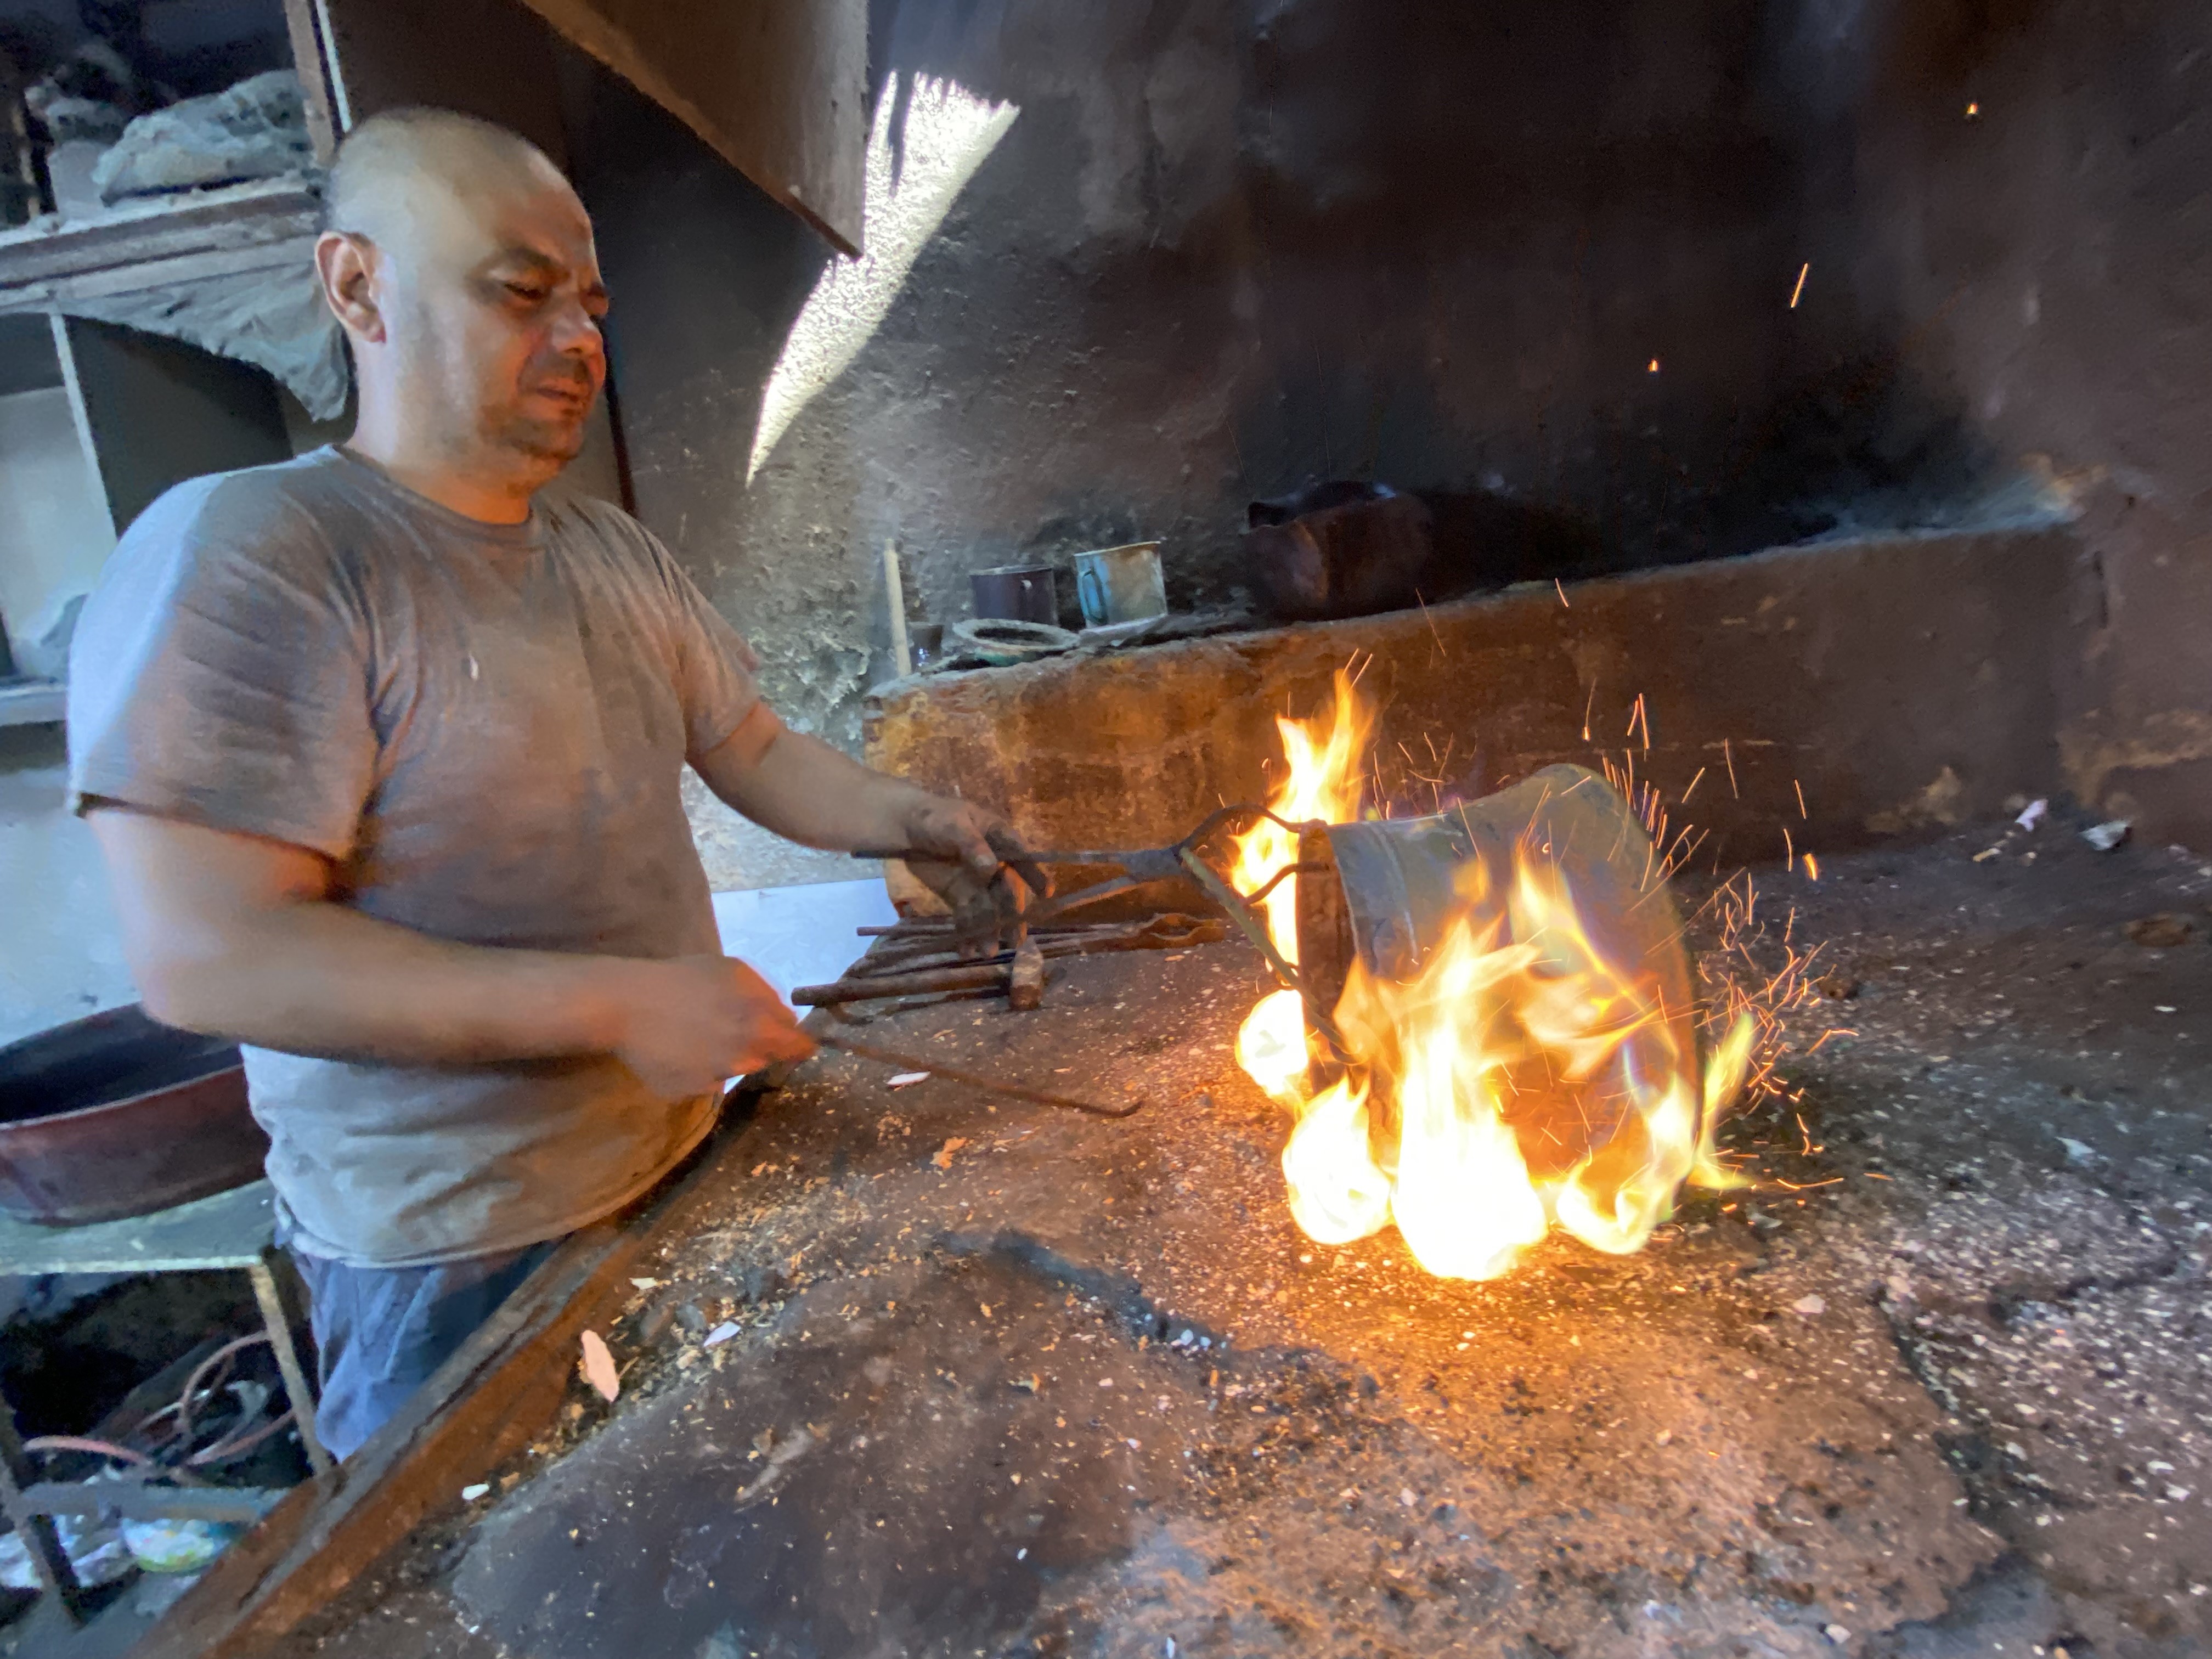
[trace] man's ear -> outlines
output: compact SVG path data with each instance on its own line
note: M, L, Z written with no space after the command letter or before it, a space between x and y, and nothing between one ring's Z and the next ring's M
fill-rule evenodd
M386 325L376 301L374 280L379 263L378 249L365 238L350 232L325 231L315 245L315 258L322 294L330 310L350 336L365 343L381 343L386 337Z

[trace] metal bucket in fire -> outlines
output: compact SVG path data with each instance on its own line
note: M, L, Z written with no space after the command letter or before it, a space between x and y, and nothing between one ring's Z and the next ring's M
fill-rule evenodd
M1461 917L1501 945L1547 943L1516 896L1524 866L1561 875L1588 945L1632 981L1642 1016L1593 1077L1561 1077L1557 1056L1535 1054L1512 1072L1507 1114L1532 1176L1553 1175L1611 1142L1628 1115L1638 1082L1698 1060L1692 962L1656 849L1629 804L1599 775L1564 763L1547 768L1511 787L1436 817L1310 827L1302 833L1297 917L1300 987L1315 1030L1328 1030L1356 959L1367 974L1394 981L1411 980Z

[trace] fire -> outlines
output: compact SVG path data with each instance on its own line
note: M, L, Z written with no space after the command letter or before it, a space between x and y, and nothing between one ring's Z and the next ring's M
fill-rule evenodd
M1456 903L1443 936L1408 979L1387 981L1355 962L1334 1017L1351 1064L1317 1093L1308 1088L1310 1039L1298 994L1279 990L1262 999L1243 1022L1236 1050L1247 1072L1297 1115L1282 1159L1293 1218L1316 1242L1345 1244L1395 1223L1415 1259L1436 1275L1483 1280L1504 1274L1554 1224L1596 1249L1622 1255L1641 1249L1684 1183L1735 1184L1711 1145L1711 1127L1742 1085L1753 1055L1753 1020L1739 1016L1701 1075L1688 1021L1669 1016L1656 975L1608 955L1579 908L1565 869L1525 836L1504 872L1473 858L1458 872ZM1285 818L1354 822L1373 714L1340 673L1333 711L1315 721L1279 720L1291 773L1269 805ZM1255 890L1297 857L1297 836L1265 820L1239 842L1234 874L1240 890ZM1297 960L1294 877L1278 885L1265 901L1270 936L1287 959Z
M1286 780L1268 800L1271 810L1291 822L1356 822L1362 804L1361 768L1374 726L1374 711L1359 696L1351 675L1340 669L1334 678L1334 707L1330 714L1307 721L1278 716L1277 723L1289 769ZM1262 999L1241 1027L1236 1049L1240 1065L1271 1094L1292 1102L1302 1097L1309 1058L1306 1024L1297 992L1281 989ZM1265 817L1237 840L1230 879L1241 891L1255 891L1298 858L1297 836ZM1270 939L1288 963L1297 962L1295 876L1280 882L1261 902Z

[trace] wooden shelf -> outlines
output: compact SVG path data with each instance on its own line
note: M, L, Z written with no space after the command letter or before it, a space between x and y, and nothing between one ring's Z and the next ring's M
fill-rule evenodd
M69 301L118 294L301 260L319 228L320 198L306 176L294 175L125 204L98 219L57 222L51 217L0 234L0 312L52 307Z
M57 681L27 677L0 681L0 727L63 722L64 716L66 696L64 684Z

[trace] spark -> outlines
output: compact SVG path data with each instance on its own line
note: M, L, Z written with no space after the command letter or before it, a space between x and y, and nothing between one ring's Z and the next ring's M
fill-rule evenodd
M1729 740L1723 738L1724 758L1731 787L1732 797L1741 799L1740 791L1733 765L1732 754Z
M1674 860L1666 873L1670 878L1674 871L1686 866L1690 859L1693 857L1711 832L1709 828L1699 830L1696 838ZM1685 834L1688 831L1686 826Z
M1648 367L1648 372L1655 374L1660 372L1661 367L1660 358L1655 357L1650 359Z
M1424 599L1417 589L1416 597L1425 619L1435 641L1438 653L1444 655L1448 654Z
M1978 102L1970 101L1966 107L1966 117L1970 119L1978 118L1979 113L1979 106Z
M1648 753L1650 743L1648 720L1644 694L1638 693L1632 708L1625 735L1634 736L1640 721L1644 730L1643 749Z
M1838 1176L1821 1182L1803 1184L1793 1183L1779 1177L1776 1178L1778 1185L1792 1192L1802 1192L1841 1183L1843 1177Z
M1559 577L1554 576L1555 588L1560 599L1563 608L1571 609L1571 605L1564 591L1563 584Z
M1809 273L1809 260L1802 265L1790 302L1790 308L1794 309L1797 307Z
M1686 805L1698 784L1705 775L1707 768L1701 766L1686 789L1680 799L1680 805Z
M1785 843L1785 869L1794 870L1795 860L1794 848L1788 828L1784 825L1782 831Z
M1802 790L1801 781L1793 779L1793 783L1801 812L1801 819L1808 819L1809 816Z
M1820 878L1820 869L1816 855L1809 851L1806 855L1807 872L1809 879L1816 883Z
M1593 681L1586 702L1585 714L1583 724L1583 740L1587 743L1591 738L1590 721L1596 687L1596 683ZM1607 772L1611 771L1608 764Z

